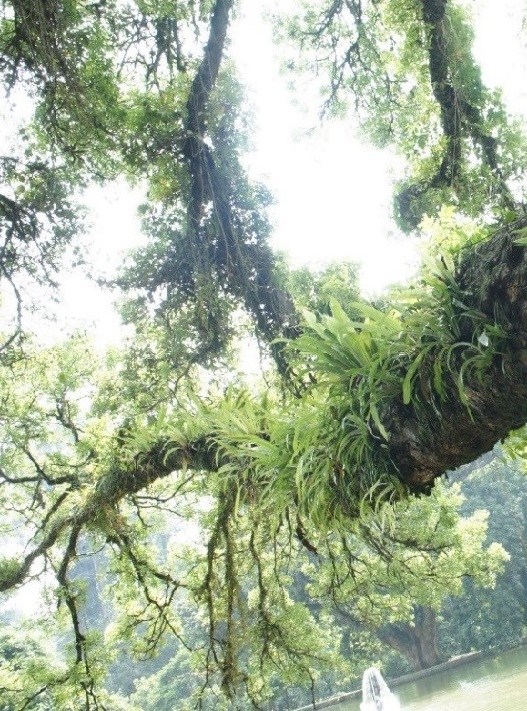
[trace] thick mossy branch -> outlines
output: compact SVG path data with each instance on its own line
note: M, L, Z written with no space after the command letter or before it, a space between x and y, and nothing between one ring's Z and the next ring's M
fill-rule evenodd
M424 343L420 350L409 352L410 361L401 358L402 344L394 343L398 354L395 363L377 363L378 373L391 371L388 380L369 383L361 379L346 385L348 366L343 358L343 394L328 404L328 411L319 413L318 437L306 444L311 455L295 454L290 444L279 444L280 431L273 432L269 441L261 432L256 432L249 448L247 435L240 432L238 452L233 424L229 425L231 441L222 441L223 434L212 425L209 435L181 447L171 448L170 442L137 457L133 468L116 476L105 475L98 485L98 501L114 502L179 468L214 471L232 462L231 476L249 466L258 449L275 448L287 469L298 455L305 472L297 486L308 486L314 460L320 460L320 485L333 492L335 503L345 514L356 515L361 499L374 481L361 482L353 466L354 460L358 471L368 461L377 462L367 476L368 481L378 468L380 461L388 462L391 473L413 492L428 491L436 478L445 472L478 457L527 421L527 291L527 253L524 247L516 243L517 233L527 225L527 217L496 232L493 237L466 251L452 277L453 283L441 285L448 299L463 303L455 315L447 311L436 315L439 320L455 319L457 323L445 324L451 335L450 343ZM346 435L352 420L360 435L358 418L365 418L363 432L368 459L363 462L349 456L346 447L356 446L352 434L347 445L336 443L330 422L332 417L345 418L338 431ZM253 487L275 475L277 486L285 485L293 502L303 511L298 489L288 473L265 476L261 474L240 480L239 486L252 488L251 497L258 496ZM361 396L366 409L354 409L351 399L350 416L344 412L345 399ZM290 414L293 429L282 433L288 443L293 439L295 411L294 407ZM412 368L415 396L410 397L405 386ZM308 422L300 419L296 426L300 438L306 436ZM304 410L299 418L314 417L317 408ZM440 351L443 363L439 372L433 365ZM369 400L363 386L371 388L376 400ZM443 384L432 383L442 374ZM301 345L299 349L307 354L310 348ZM346 501L350 497L359 496L358 501ZM396 338L398 326L396 322L393 327ZM367 362L366 371L374 373ZM332 444L340 451L330 451ZM325 471L334 473L328 479Z
M515 243L516 233L527 225L527 217L499 230L488 240L466 252L460 263L455 278L467 306L481 313L487 323L496 325L504 334L502 345L494 352L490 368L479 378L468 378L463 386L466 402L453 390L445 402L426 411L395 401L392 406L390 417L390 454L401 476L413 491L428 490L435 479L447 471L474 460L527 421L527 254L525 248ZM470 344L474 339L473 323L467 318L461 325L461 341ZM493 348L492 337L488 347Z
M93 493L88 498L85 505L86 509L92 508L95 512L98 508L117 505L125 496L132 495L146 488L157 480L167 477L175 471L189 468L200 471L216 471L221 464L218 449L211 434L211 438L203 436L184 446L178 446L169 441L154 445L148 452L142 452L137 454L132 464L127 467L117 467L100 478Z
M305 525L323 531L330 520L343 521L361 517L366 498L370 509L377 499L388 500L407 492L427 492L443 473L478 457L527 421L527 249L516 242L527 224L527 218L522 218L481 243L466 250L456 270L445 277L428 303L417 301L400 321L367 306L378 321L376 330L366 322L353 324L347 316L327 318L327 326L308 325L309 333L299 341L298 350L318 380L312 400L310 394L281 410L262 409L247 396L187 416L200 424L188 440L168 437L125 461L120 454L74 511L58 509L43 525L34 548L17 566L7 565L0 587L4 591L23 583L34 563L56 545L63 546L72 530L91 525L102 529L121 502L176 471L210 472L219 487L234 486L240 506L250 503L277 516L299 513ZM445 321L444 334L434 332ZM324 327L329 335L324 344Z

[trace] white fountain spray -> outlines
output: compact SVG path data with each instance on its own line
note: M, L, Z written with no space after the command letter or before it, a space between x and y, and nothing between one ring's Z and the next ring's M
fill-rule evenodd
M378 669L371 667L366 670L363 675L362 688L362 702L360 706L361 711L400 711L400 704L396 697L391 693L389 688Z

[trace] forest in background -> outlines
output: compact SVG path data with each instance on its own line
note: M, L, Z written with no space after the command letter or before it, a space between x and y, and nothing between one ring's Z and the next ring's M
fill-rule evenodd
M524 426L527 419L527 219L524 204L527 143L523 119L510 115L499 91L485 86L472 52L476 7L451 0L331 0L281 6L270 21L286 74L301 87L312 81L321 123L348 120L350 134L398 156L391 218L400 240L420 234L426 245L419 274L370 301L360 295L355 263L293 269L272 247L271 194L246 168L254 127L230 45L230 28L244 6L231 0L2 0L0 20L0 70L5 90L5 137L0 158L0 283L2 287L0 357L0 592L3 601L0 672L0 710L45 709L288 708L351 686L374 661L390 675L430 666L467 650L507 647L523 639L525 620ZM111 190L119 180L144 193L139 211L144 241L111 276L98 269L86 244L85 191L93 184ZM59 298L63 276L80 267L117 301L125 331L121 343L103 349L94 331L62 333ZM249 376L243 369L246 349L258 354L259 372ZM356 239L368 239L366 226L357 224Z

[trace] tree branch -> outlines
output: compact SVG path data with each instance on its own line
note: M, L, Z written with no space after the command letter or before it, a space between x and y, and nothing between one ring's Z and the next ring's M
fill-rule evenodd
M395 197L400 214L406 223L412 228L416 228L422 219L422 211L415 206L416 201L432 189L451 187L455 189L463 169L463 141L470 138L474 145L479 145L482 152L482 163L489 168L495 182L495 188L500 198L502 206L514 210L516 204L511 192L504 179L496 151L497 140L485 130L485 122L478 107L467 98L454 79L455 63L463 60L453 56L450 50L447 23L448 0L421 0L423 19L429 29L429 40L428 51L430 82L433 95L439 106L443 133L446 140L446 148L441 161L435 173L428 179L408 185ZM483 87L480 86L480 99L483 99Z
M490 368L481 380L474 378L465 383L465 392L469 407L462 402L457 388L452 390L447 401L437 406L436 412L430 403L426 413L411 405L404 405L401 398L393 404L389 429L391 436L389 446L391 456L402 478L414 492L429 490L434 480L446 471L475 460L480 455L489 451L513 430L522 427L527 421L527 290L527 253L525 248L515 244L515 232L527 227L527 218L522 218L513 224L497 231L492 238L467 252L461 262L457 271L456 280L468 306L480 312L487 322L497 324L503 331L506 341L506 350L495 354ZM473 328L467 319L460 339L469 344L473 342Z
M185 123L183 153L188 162L191 184L191 191L187 215L192 244L199 246L198 258L202 260L204 270L211 256L229 291L237 298L241 298L256 321L258 329L268 343L283 335L294 337L297 333L298 317L291 298L279 285L275 276L275 261L272 251L261 238L256 245L236 210L238 198L234 196L225 172L218 168L217 159L208 141L207 118L209 100L217 80L225 45L232 0L217 0L212 14L209 36L202 61L193 82L186 106L187 117ZM211 202L216 220L214 242L217 246L213 248L203 222ZM281 347L275 343L270 347L281 371L285 374L287 366Z

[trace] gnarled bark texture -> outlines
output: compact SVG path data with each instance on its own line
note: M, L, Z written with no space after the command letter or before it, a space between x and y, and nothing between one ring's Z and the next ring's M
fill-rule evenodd
M527 249L515 244L515 232L527 226L527 218L523 218L510 226L501 229L489 240L467 252L460 265L456 280L465 295L465 301L468 306L481 312L487 321L499 324L507 336L507 348L504 355L495 355L491 369L481 381L469 380L465 385L465 393L470 406L470 410L460 401L459 393L453 391L449 400L441 405L437 414L431 406L428 416L401 402L394 403L392 412L390 448L391 455L403 479L414 492L426 491L437 477L447 471L474 460L527 421ZM467 318L462 340L468 343L472 341L471 323Z
M382 627L376 632L379 639L406 658L415 672L432 667L444 661L437 648L437 635L436 614L430 607L416 606L413 625L409 623L389 624Z

